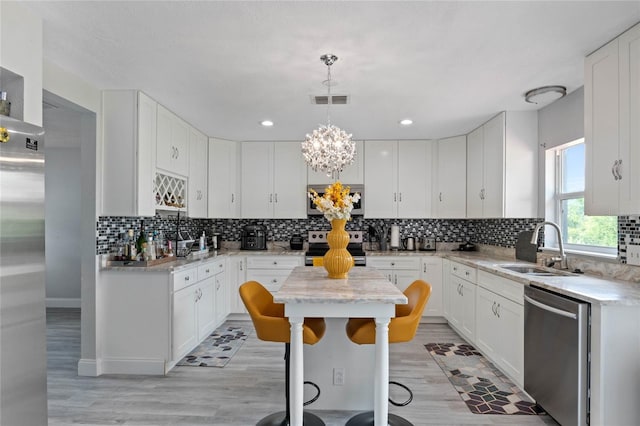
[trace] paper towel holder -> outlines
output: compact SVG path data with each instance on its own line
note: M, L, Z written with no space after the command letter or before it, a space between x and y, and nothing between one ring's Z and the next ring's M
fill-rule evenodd
M397 225L391 225L390 236L390 249L393 250L399 250L400 246L400 237L399 226Z

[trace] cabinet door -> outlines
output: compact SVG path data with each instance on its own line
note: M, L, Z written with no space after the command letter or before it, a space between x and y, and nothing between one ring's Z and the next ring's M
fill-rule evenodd
M349 185L360 184L364 184L364 146L363 141L355 141L356 147L356 153L354 162L352 165L346 166L340 174L338 179L343 183ZM325 173L320 171L314 172L311 168L307 168L307 181L309 185L329 185L335 181Z
M393 218L397 217L397 141L365 141L365 204L364 209L366 218Z
M398 218L422 218L431 216L431 197L432 183L431 174L432 152L432 141L400 141L398 144Z
M483 189L482 198L483 210L482 217L489 218L500 218L504 216L504 176L505 166L504 157L505 153L504 149L505 143L505 114L501 113L483 125Z
M505 299L499 296L496 310L499 323L497 341L497 363L511 378L515 380L517 385L522 386L524 382L524 306Z
M198 283L197 288L199 291L197 303L197 327L198 343L206 337L214 330L216 323L216 318L215 309L216 303L215 298L216 294L215 283L215 277L210 277Z
M208 140L206 136L193 128L189 129L189 169L188 192L188 216L194 218L207 218L207 188Z
M437 142L437 172L436 185L437 189L434 193L435 197L436 215L440 218L464 218L466 215L466 136L457 136L452 138L442 139Z
M460 332L462 332L462 321L465 305L464 307L464 302L462 290L463 284L463 280L451 274L450 275L450 285L449 289L450 301L450 316L449 321L450 325Z
M174 293L173 300L173 321L172 325L173 331L172 335L173 341L172 355L174 360L179 360L184 356L197 344L196 323L196 298L195 284Z
M268 142L241 142L241 218L273 218L273 194L272 190L273 186L272 171L273 160L272 151L272 143ZM304 193L300 197L302 203L303 201Z
M171 170L173 159L175 155L175 147L173 144L172 138L173 114L161 105L158 105L157 110L157 137L156 160L156 167L167 171Z
M239 215L239 202L237 194L237 142L211 138L209 140L209 162L208 185L208 214L210 218L237 218Z
M476 129L467 135L467 173L466 180L467 190L466 213L468 218L482 218L483 214L482 191L484 186L483 181L483 160L484 148L483 125Z
M443 295L443 314L446 320L451 321L451 285L452 287L451 278L451 274L449 273L450 267L450 261L447 259L442 259L442 281L443 287L442 291Z
M618 182L614 175L614 169L619 157L619 93L618 84L619 80L618 67L618 40L614 40L585 59L585 82L584 87L585 109L584 113L586 158L585 207L585 214L592 215L614 215L618 213L619 197L619 187Z
M414 270L393 270L393 282L402 292L412 283L416 280L420 278L420 271L416 269Z
M306 205L307 199L306 193L307 169L301 153L300 144L296 142L273 142L274 153L273 180L274 184L273 195L273 218L292 218L307 219Z
M224 272L216 275L215 278L215 307L216 325L219 325L223 323L230 312L230 305L228 288L227 283Z
M172 122L172 133L171 131L172 143L176 149L175 156L172 162L172 166L170 171L182 176L188 176L189 170L189 130L190 128L188 124L174 114Z
M247 269L247 281L257 281L260 283L271 292L274 293L278 291L291 272L291 269L275 269L271 270L265 269Z
M137 213L132 216L155 216L155 211L154 185L155 173L156 133L157 129L157 103L142 92L138 92L138 112L137 133L138 137L137 160Z
M243 256L229 256L225 270L227 277L227 284L229 288L230 313L242 314L246 314L248 313L239 295L239 288L243 283L247 281L246 276L246 258Z
M443 316L443 266L442 259L439 257L431 256L422 258L420 278L430 284L432 288L431 295L423 313L423 316Z
M640 25L637 25L623 34L619 39L620 98L620 158L623 162L620 168L622 177L620 181L620 214L637 214L640 210L640 190L637 183L640 182Z
M468 338L470 342L474 342L476 333L475 326L475 313L476 285L462 279L461 295L463 303L463 309L461 321L461 329L464 335Z
M500 323L497 314L497 308L498 304L495 294L479 286L476 296L476 336L475 343L482 352L488 357L494 361L499 354L500 339L509 339L509 336L503 335L503 330L500 329Z

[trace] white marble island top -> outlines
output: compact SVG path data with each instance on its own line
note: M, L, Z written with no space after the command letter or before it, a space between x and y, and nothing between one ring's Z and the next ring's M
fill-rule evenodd
M274 302L279 303L295 303L368 304L373 303L406 304L407 300L406 296L382 274L376 268L358 267L353 267L349 272L347 279L328 279L326 270L321 267L308 267L300 266L293 270L278 292L274 293Z

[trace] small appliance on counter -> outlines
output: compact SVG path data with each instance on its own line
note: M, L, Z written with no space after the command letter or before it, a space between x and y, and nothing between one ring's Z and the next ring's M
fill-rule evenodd
M299 234L293 234L290 240L290 249L293 250L302 250L303 248L303 237Z
M211 250L217 250L221 249L221 241L222 243L221 234L219 233L213 233L211 236L211 242L210 246Z
M402 245L404 250L411 251L415 251L415 239L412 235L403 239L402 240Z
M421 237L419 240L419 250L422 251L435 251L436 249L436 238L434 237Z
M241 250L266 250L266 243L267 235L266 228L261 225L253 224L255 225L246 225L243 229L241 233Z

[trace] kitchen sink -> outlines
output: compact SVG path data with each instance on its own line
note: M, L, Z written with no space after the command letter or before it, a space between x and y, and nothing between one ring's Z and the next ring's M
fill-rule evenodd
M536 266L522 265L501 265L497 265L497 267L513 272L519 273L527 275L540 276L574 276L570 272L560 271L553 270L549 268L545 268Z

